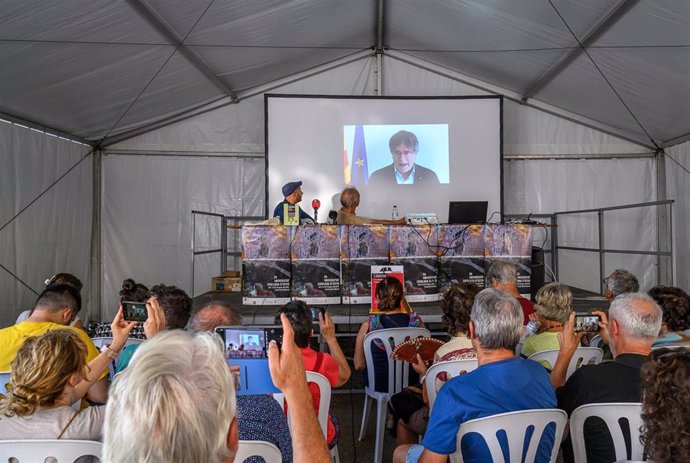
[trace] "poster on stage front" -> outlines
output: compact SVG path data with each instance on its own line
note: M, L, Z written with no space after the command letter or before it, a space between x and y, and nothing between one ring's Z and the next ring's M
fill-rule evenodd
M291 272L289 248L291 227L281 226L244 226L241 233L243 277L243 305L281 305L290 301L290 282Z

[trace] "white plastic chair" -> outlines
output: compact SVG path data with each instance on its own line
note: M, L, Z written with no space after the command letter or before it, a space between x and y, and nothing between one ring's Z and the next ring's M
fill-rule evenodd
M634 460L642 460L644 449L640 441L640 429L642 425L642 409L640 403L599 403L583 405L573 411L570 417L570 431L573 447L575 461L586 461L586 456L584 430L585 421L590 417L599 417L606 423L612 438L615 448L616 460L623 460L627 458L626 446L622 428L621 419L626 417L630 432L632 449L630 458Z
M429 409L432 409L438 392L443 385L442 383L437 391L437 378L440 374L445 373L452 377L458 376L463 370L467 372L475 370L478 366L478 360L476 359L467 359L439 362L433 365L427 370L425 384L428 400Z
M603 350L596 347L578 347L573 356L568 366L566 374L566 380L574 373L576 369L583 365L586 365L591 363L596 364L600 363L603 357ZM543 361L547 361L551 366L552 369L555 364L560 349L553 349L534 353L528 358L538 362Z
M255 456L263 458L266 463L281 463L282 459L281 453L278 447L266 441L262 441L240 440L234 461L236 463L242 463L247 459Z
M594 347L601 348L603 344L603 340L600 334L596 334L591 338L589 343L589 347Z
M96 347L100 350L104 345L110 345L113 341L113 337L97 337L92 339L92 341ZM115 366L118 360L117 358L109 363L109 378L112 383L115 376ZM146 339L128 338L125 344L125 347L132 344L139 344L143 343Z
M417 328L393 328L374 331L367 334L364 339L364 348L368 377L368 384L365 388L365 400L362 421L358 440L362 441L368 422L370 408L371 404L370 399L376 400L377 404L376 435L374 459L374 463L382 462L383 443L387 405L391 396L408 386L410 365L408 362L392 360L390 356L394 347L408 339L420 337L430 337L429 329L416 327ZM384 346L388 363L388 392L375 392L375 377L374 364L371 345L375 339Z
M306 371L306 377L307 383L313 383L318 386L320 395L319 407L317 415L317 418L325 439L327 439L330 406L332 390L330 383L326 377L316 372ZM338 447L337 445L330 451L331 457L334 463L339 463L339 456ZM285 407L285 400L283 394L273 394L273 396L284 410ZM288 407L288 426L290 426L290 410Z
M10 382L10 372L8 371L4 371L0 372L0 392L1 394L5 394L7 393L6 384Z
M468 421L461 425L456 439L457 451L450 455L450 463L460 463L464 462L461 450L461 442L464 436L471 433L479 433L487 444L493 463L505 463L501 446L497 437L500 430L504 431L507 438L509 461L514 462L532 463L535 461L540 440L547 426L551 423L555 423L555 436L549 461L555 463L568 416L564 411L556 409L541 409L537 410L527 410L505 413ZM524 452L525 436L528 429L533 426L534 430L529 441L524 461L522 457Z
M57 460L57 463L72 463L81 456L93 456L100 459L102 450L102 443L94 441L82 440L54 439L27 439L25 440L8 440L0 441L0 461L16 461L19 463L25 463L42 462L51 457ZM17 460L10 460L13 458Z

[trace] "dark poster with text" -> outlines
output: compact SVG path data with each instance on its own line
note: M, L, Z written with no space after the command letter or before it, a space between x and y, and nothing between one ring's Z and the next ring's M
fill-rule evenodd
M437 239L437 227L429 225L421 226L390 226L390 264L395 265L402 265L404 269L405 283L404 288L407 300L413 302L435 301L439 299L438 274Z
M452 285L461 282L476 284L480 288L484 288L485 265L484 250L485 246L484 225L438 225L439 272L439 280L440 292L442 293Z
M340 244L339 227L335 225L320 225L318 226L305 226L295 227L295 233L291 246L292 268L292 297L312 304L329 304L340 303L341 298L340 289Z
M243 282L243 304L250 305L282 305L290 300L290 257L289 248L291 227L281 226L244 226L241 233L242 247Z
M371 304L371 266L377 266L389 264L389 242L388 227L384 225L341 225L342 287L343 304Z

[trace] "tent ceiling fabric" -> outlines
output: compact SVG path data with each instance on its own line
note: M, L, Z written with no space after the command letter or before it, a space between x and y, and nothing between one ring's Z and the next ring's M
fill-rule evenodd
M690 130L690 2L671 0L629 0L586 2L575 0L382 0L382 13L376 0L336 2L329 0L56 0L0 0L0 112L96 142L132 131L213 102L369 49L375 51L381 18L384 51L394 50L613 127L620 135L649 146L655 143L661 146L685 140ZM587 54L580 51L578 41L585 41Z

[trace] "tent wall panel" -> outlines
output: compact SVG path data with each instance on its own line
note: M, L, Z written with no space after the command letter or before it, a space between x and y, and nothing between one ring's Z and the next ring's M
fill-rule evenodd
M673 209L673 220L674 248L676 256L674 271L676 285L690 291L690 233L689 229L690 219L690 174L686 171L690 170L690 142L686 142L666 149L667 153L676 161L674 162L667 158L665 162L666 174L666 190L667 199L674 199L676 202ZM681 164L685 170L677 165L676 162Z
M655 161L650 158L633 159L542 160L510 161L504 162L505 194L505 213L547 213L595 208L652 201L656 199ZM634 249L647 251L656 249L656 212L654 208L645 208L606 212L604 244L608 249ZM593 248L598 246L599 239L596 213L559 216L559 241L562 245ZM599 289L598 278L592 279L590 274L599 271L598 254L595 267L590 267L591 257L580 252L576 253L569 252L560 255L561 282L595 291ZM631 266L627 268L637 276L643 289L649 289L656 280L656 266L646 266L648 259L627 259ZM606 272L614 270L620 259L611 254L606 254Z
M236 216L263 215L264 197L245 185L264 185L264 165L250 159L209 157L106 155L103 162L104 179L102 236L103 240L103 317L112 317L117 309L117 294L124 278L131 278L148 286L162 282L189 290L190 273L191 211L198 210ZM210 286L210 278L218 273L217 259L213 270L203 288ZM249 195L254 195L256 200L242 200ZM218 246L217 242L206 244L208 248ZM207 236L215 240L216 234Z
M82 318L88 318L88 311L98 303L90 300L90 281L89 270L92 220L92 160L89 146L62 139L0 120L0 155L2 159L0 174L0 263L30 287L33 292L0 267L0 327L12 324L20 312L31 307L44 286L43 281L58 272L69 272L79 277L84 284ZM49 190L49 186L76 164L77 165Z

